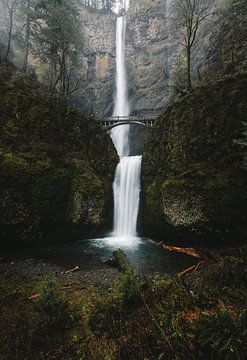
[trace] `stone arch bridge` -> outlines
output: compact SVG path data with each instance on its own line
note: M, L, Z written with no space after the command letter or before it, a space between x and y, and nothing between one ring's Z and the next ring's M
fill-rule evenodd
M100 121L101 126L107 130L107 131L118 126L125 125L137 124L146 127L152 127L157 119L158 119L158 115L131 115L129 116L115 116L107 117Z

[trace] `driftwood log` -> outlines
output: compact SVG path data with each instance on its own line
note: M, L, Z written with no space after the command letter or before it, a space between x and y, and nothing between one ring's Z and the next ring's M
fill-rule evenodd
M173 252L184 253L188 255L196 258L201 261L210 262L215 262L222 261L222 259L215 251L207 249L199 249L189 248L185 248L170 246L163 245L164 250Z
M163 245L164 250L174 252L184 253L193 257L200 259L202 259L202 257L201 253L196 250L192 248L184 248L171 246L167 246Z

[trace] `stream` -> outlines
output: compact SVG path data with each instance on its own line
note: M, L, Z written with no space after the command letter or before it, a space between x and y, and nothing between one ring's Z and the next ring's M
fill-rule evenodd
M145 238L136 238L135 246L123 246L112 238L81 240L73 244L69 243L48 245L43 244L38 246L20 248L9 251L2 254L3 261L13 262L23 260L32 259L61 267L65 269L69 269L77 266L84 271L99 271L105 269L110 266L106 263L112 256L112 252L120 247L123 249L129 261L139 275L140 274L150 278L162 277L169 273L171 275L179 272L197 263L196 259L184 254L167 252L163 249L161 244L156 244Z

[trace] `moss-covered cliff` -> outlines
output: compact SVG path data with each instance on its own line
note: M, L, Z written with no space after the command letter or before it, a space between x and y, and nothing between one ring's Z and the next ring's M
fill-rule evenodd
M191 93L174 102L161 117L153 130L149 132L146 143L144 155L144 193L142 223L148 233L164 236L170 228L199 233L215 233L222 237L230 235L232 239L244 235L244 225L246 221L247 186L246 177L246 169L243 164L243 160L246 149L238 144L243 132L243 124L246 120L247 108L247 79L245 75L227 78L218 82L198 88Z
M111 203L111 181L117 158L111 140L94 119L85 117L76 110L68 107L67 102L58 96L47 93L46 88L7 64L1 63L0 82L1 99L0 104L0 125L1 131L0 142L0 235L1 243L12 241L37 241L52 236L56 233L64 235L65 230L72 231L77 227L85 231L92 226L102 226L106 224Z

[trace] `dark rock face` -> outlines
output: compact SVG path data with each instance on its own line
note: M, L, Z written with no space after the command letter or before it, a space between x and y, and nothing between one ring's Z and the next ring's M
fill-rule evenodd
M139 111L164 106L164 98L167 92L166 86L167 82L165 81L166 73L165 69L166 63L166 54L168 34L166 32L166 9L165 2L161 1L135 1L130 3L130 8L128 16L128 30L126 60L128 68L130 93L130 97L132 102L132 110Z
M181 40L176 23L177 13L176 2L168 0L137 0L130 3L130 7L128 19L128 32L127 61L129 80L129 89L133 112L145 109L157 109L166 107L175 94L176 85L183 86L185 75L185 53L180 44ZM192 51L192 78L195 85L206 79L210 79L234 72L242 72L246 69L247 39L247 6L244 0L237 1L207 0L203 5L208 6L209 12L213 14L200 26L197 36L197 40Z
M98 228L108 225L111 214L111 185L117 159L113 145L109 137L93 118L82 115L75 109L69 109L65 100L47 93L44 86L33 82L31 78L24 76L14 68L1 62L0 67L1 114L0 181L0 245L15 242L35 242L58 236L60 240L67 235L70 239L77 230L81 235L92 228Z
M58 165L51 161L32 161L31 164L25 156L19 157L16 154L1 152L1 174L2 172L0 197L1 203L0 209L1 219L1 229L0 234L1 242L9 241L30 242L42 241L46 236L50 237L55 233L59 233L63 239L63 234L61 230L70 229L71 233L78 228L81 232L81 236L88 229L95 227L95 229L105 226L107 221L107 215L111 206L109 199L110 186L84 162L72 164L62 164Z
M81 5L79 7L84 43L81 54L84 64L82 76L83 77L82 90L73 100L79 107L88 112L93 111L100 115L111 114L113 106L115 87L115 50L116 16L112 13L107 13L91 9Z
M126 62L129 84L129 95L132 111L140 111L152 109L162 109L166 107L176 94L176 87L185 85L185 53L183 48L180 44L181 40L176 22L178 16L175 1L165 0L136 0L130 2L127 24ZM200 26L197 36L197 40L192 51L192 77L194 85L200 84L201 81L207 80L236 72L242 72L246 69L247 47L247 6L245 0L208 0L204 4L212 15ZM92 10L80 4L79 6L85 44L81 52L81 57L85 65L82 70L83 86L82 92L73 98L73 102L79 107L88 112L92 110L101 116L112 112L115 88L115 46L116 14Z
M227 78L210 85L198 88L192 93L173 103L161 117L158 126L148 133L144 154L144 168L143 172L144 190L142 224L147 232L160 236L172 228L182 231L217 234L222 237L239 237L244 236L247 210L246 205L247 197L246 168L243 167L244 148L237 145L237 141L242 135L243 130L242 125L245 120L247 111L247 80L245 75Z

